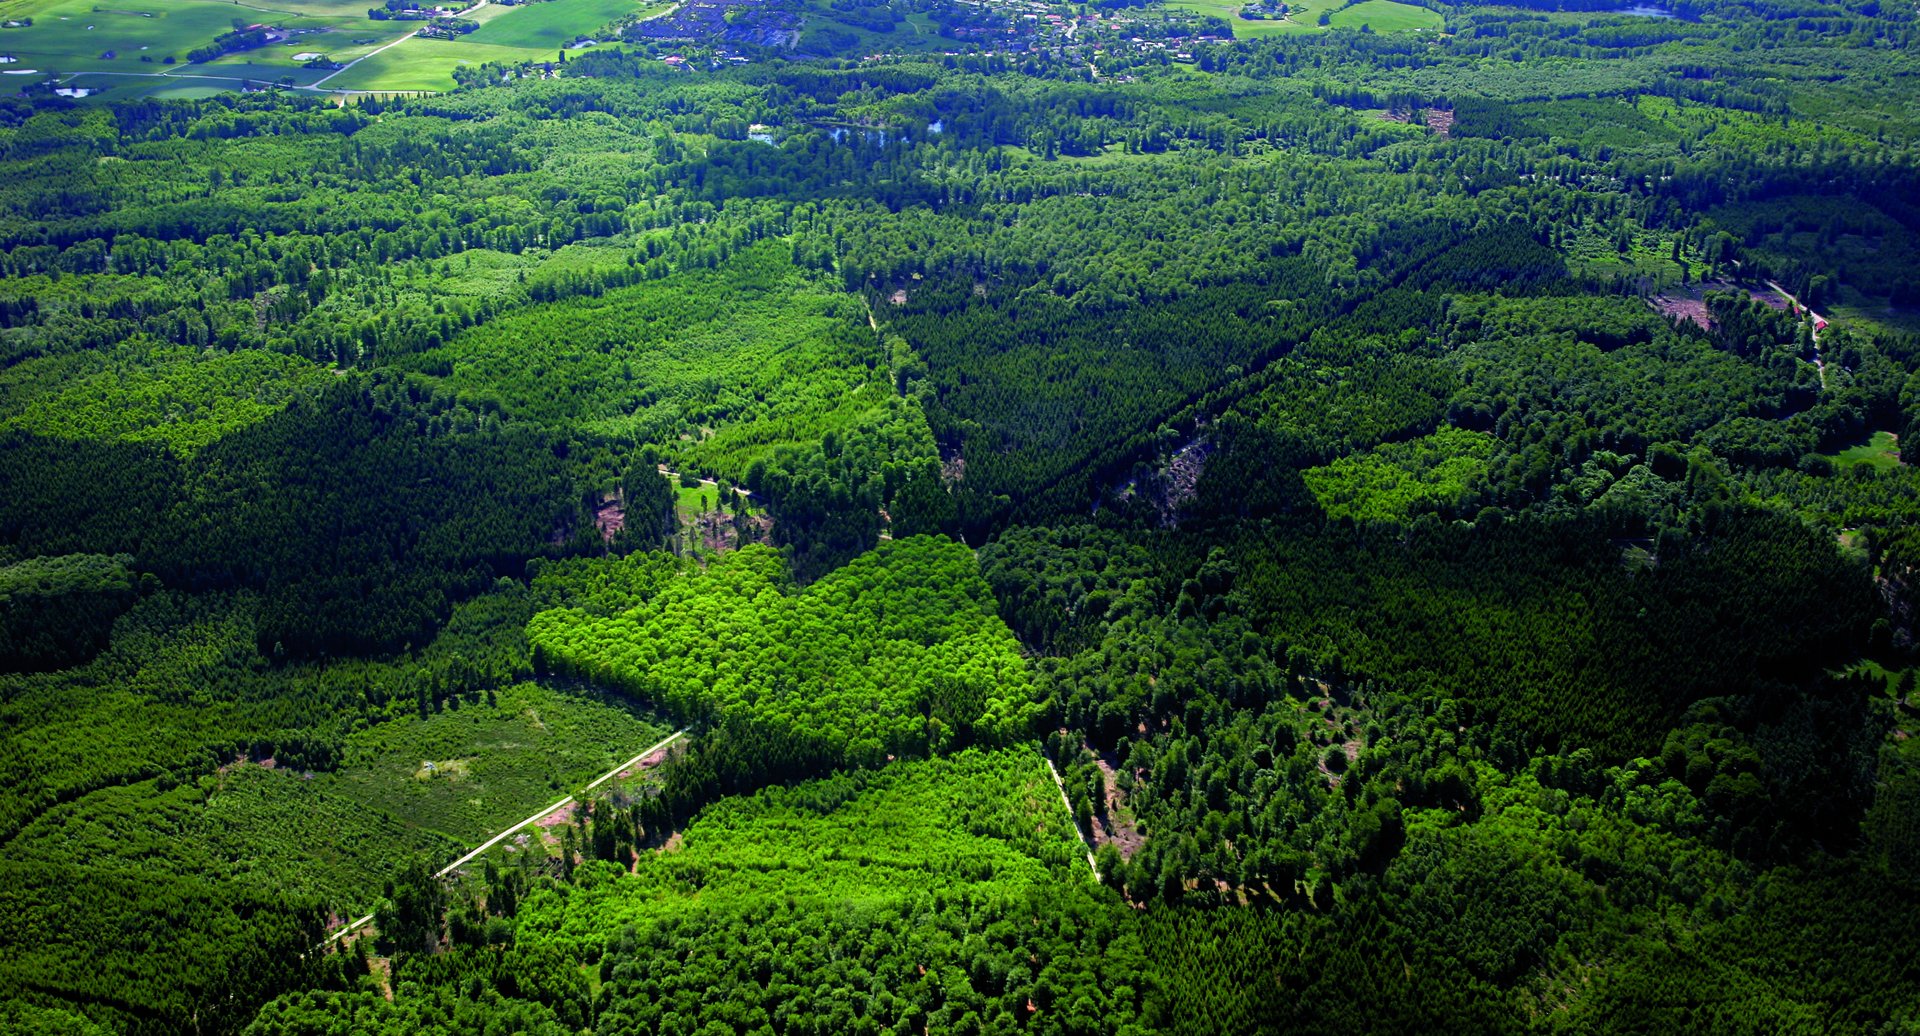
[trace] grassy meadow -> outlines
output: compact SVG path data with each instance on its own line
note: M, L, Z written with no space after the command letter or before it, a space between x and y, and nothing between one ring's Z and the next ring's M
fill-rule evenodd
M1330 21L1331 27L1357 29L1368 27L1377 32L1386 33L1417 30L1439 30L1443 24L1443 17L1436 12L1426 8L1388 0L1363 0L1365 1L1334 13Z
M1168 7L1217 16L1230 24L1236 39L1254 39L1287 33L1322 31L1328 27L1318 24L1322 13L1332 11L1329 27L1356 29L1366 26L1377 32L1396 32L1412 30L1438 30L1443 24L1442 16L1432 10L1390 0L1367 0L1342 9L1340 0L1303 0L1291 4L1286 20L1253 20L1239 18L1238 13L1246 5L1240 0L1171 0Z
M1877 472L1890 471L1900 466L1898 437L1894 433L1882 430L1874 432L1866 441L1853 445L1830 455L1838 467L1849 468L1865 465Z

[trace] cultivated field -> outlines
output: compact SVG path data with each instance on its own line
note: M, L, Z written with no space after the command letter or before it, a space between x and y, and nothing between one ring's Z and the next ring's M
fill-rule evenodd
M1376 32L1395 32L1415 30L1438 30L1444 25L1441 15L1429 9L1390 0L1364 0L1364 2L1337 12L1331 16L1331 27L1359 29L1366 25Z
M1376 32L1394 32L1421 29L1437 30L1444 24L1440 15L1428 9L1389 0L1367 0L1341 10L1341 0L1300 0L1291 3L1286 20L1252 20L1239 18L1238 13L1246 4L1241 0L1170 0L1167 7L1214 15L1231 24L1235 38L1249 39L1294 32L1324 31L1318 20L1323 12L1332 11L1330 27L1354 29L1369 26Z
M351 0L257 0L247 3L198 0L170 3L160 0L26 0L10 6L3 20L32 23L0 30L0 74L21 77L59 76L62 85L119 98L142 96L169 98L202 96L252 83L358 91L444 90L454 86L453 70L464 65L553 59L572 41L648 4L643 0L552 0L509 7L489 3L471 13L481 28L455 41L410 38L420 23L368 20L367 3ZM269 25L283 36L265 46L229 53L201 63L188 63L190 53L238 27ZM350 67L334 75L332 69L307 67L316 55Z
M272 65L275 78L296 67L291 54L315 52L336 56L351 49L352 38L367 38L364 50L399 37L406 30L394 23L370 23L363 4L346 4L338 0L302 0L268 6L196 0L171 4L162 0L111 0L107 4L83 0L27 0L8 6L5 21L32 21L30 25L0 29L0 52L14 59L4 67L10 74L91 72L142 75L250 77L248 69L221 67L221 62L189 66L188 54L239 26L266 24L285 31L286 38L271 45L221 59Z
M446 90L454 85L453 71L459 67L493 62L510 63L558 59L563 48L578 37L589 34L622 16L648 7L644 0L549 0L506 8L492 3L473 12L471 19L480 23L480 28L457 40L410 38L367 59L324 82L327 89L382 91L387 90Z

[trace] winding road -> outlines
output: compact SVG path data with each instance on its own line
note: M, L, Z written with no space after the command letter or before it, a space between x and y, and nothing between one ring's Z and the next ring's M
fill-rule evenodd
M478 847L438 871L434 877L442 879L517 832L576 802L575 796L569 795L520 822L505 829ZM586 786L582 791L589 792L626 770L638 764L648 756L665 748L688 733L689 728L683 728L663 740L627 760ZM371 923L373 915L369 914L352 921L329 937L325 944L331 944Z

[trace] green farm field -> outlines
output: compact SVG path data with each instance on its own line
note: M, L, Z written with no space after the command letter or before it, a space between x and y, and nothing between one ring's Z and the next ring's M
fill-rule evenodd
M484 21L481 28L456 43L461 46L474 44L491 46L529 48L543 52L555 51L581 34L589 34L617 18L643 10L651 5L645 0L547 0L503 9L493 17Z
M848 54L909 54L940 50L941 41L931 20L924 15L907 15L888 32L880 32L836 19L826 3L815 3L806 8L808 17L796 52L812 56L829 52Z
M326 79L327 90L446 90L454 86L453 70L464 65L551 59L570 41L649 5L639 0L558 0L507 7L490 4L472 13L482 28L457 42L408 38L417 24L368 21L364 4L332 0L254 5L195 0L182 3L136 0L106 6L86 0L25 0L7 6L6 19L30 19L33 24L0 31L0 54L10 58L0 73L22 77L52 73L68 76L63 85L90 89L117 98L202 96L249 81L307 87ZM237 24L266 23L290 31L288 40L190 65L186 56ZM316 53L343 64L368 59L335 76L295 58Z
M1370 0L1342 9L1338 0L1304 0L1292 5L1287 20L1253 20L1239 18L1238 13L1245 5L1237 0L1174 0L1167 6L1217 16L1231 24L1236 39L1253 39L1282 34L1325 30L1318 22L1322 12L1333 11L1329 27L1355 29L1367 26L1376 32L1395 32L1413 30L1438 30L1444 22L1440 15L1428 9L1389 0Z
M82 0L25 0L6 6L5 20L32 20L32 25L0 30L0 52L16 59L7 64L6 72L110 72L123 74L248 75L244 72L207 72L207 66L187 66L187 54L240 24L263 22L292 31L291 46L276 45L231 57L244 61L259 61L263 53L334 51L317 43L320 34L335 36L330 30L366 29L365 35L391 41L398 34L391 28L376 31L366 19L363 6L348 7L334 0L263 8L199 0L171 4L156 0L116 0L111 5Z
M242 89L249 84L294 86L299 87L309 85L325 73L321 71L258 65L188 66L183 73L145 74L102 72L82 72L61 76L61 89L87 90L92 101L129 101L143 99L188 99L209 97Z
M324 68L309 68L297 56L317 53L338 64L350 63L404 38L405 29L396 30L393 23L374 23L363 19L358 22L295 38L287 43L224 55L203 64L183 67L184 74L225 75L246 74L272 82L290 74L298 85L308 85L328 77L332 72Z
M68 86L104 92L111 91L110 97L115 100L132 100L138 98L147 98L157 100L190 100L214 97L232 91L233 84L222 81L192 81L182 82L173 77L136 78L115 78L95 73L78 75L66 82Z
M718 496L717 485L704 482L698 487L687 487L676 484L677 503L676 507L679 517L683 524L691 525L698 516L714 509Z
M1417 30L1438 30L1444 25L1441 15L1427 8L1386 0L1365 0L1363 2L1332 14L1331 27L1358 29L1364 26L1383 33Z
M496 47L466 42L411 38L369 57L328 80L325 85L327 89L361 91L439 91L451 89L455 85L452 70L464 65L477 65L492 61L518 62L532 59L537 56L522 48Z
M470 15L481 27L458 40L411 38L379 52L326 81L327 89L380 91L393 90L445 90L454 87L453 71L459 67L494 62L513 63L556 59L566 44L577 37L591 33L621 16L648 8L642 0L551 0L508 7L490 4Z
M371 5L367 0L249 0L243 3L236 0L205 0L215 6L240 8L251 15L255 21L269 22L275 20L270 15L282 18L302 16L352 19L369 24L365 14Z

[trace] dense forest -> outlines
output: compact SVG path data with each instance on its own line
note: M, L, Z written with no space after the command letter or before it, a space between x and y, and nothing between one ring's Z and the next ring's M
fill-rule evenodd
M602 47L524 69L486 65L449 93L404 97L289 91L103 103L32 90L0 99L0 898L0 1031L40 1034L1710 1032L1906 1032L1920 1025L1920 512L1920 31L1913 10L1864 0L1693 0L1650 13L1599 0L1468 7L1424 1L1445 32L1206 33L1177 48L972 50L867 60L802 52L667 64L646 48ZM835 5L890 33L925 4Z

